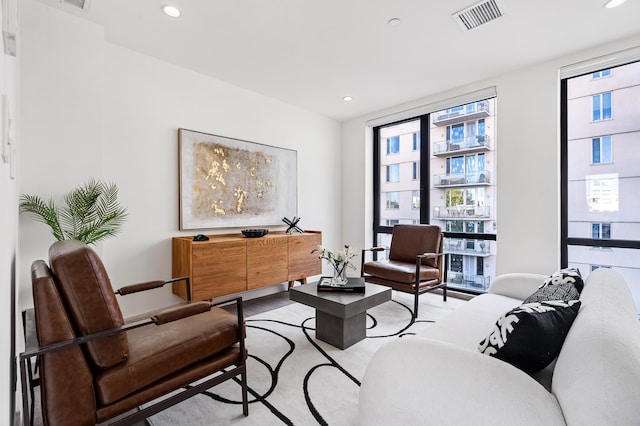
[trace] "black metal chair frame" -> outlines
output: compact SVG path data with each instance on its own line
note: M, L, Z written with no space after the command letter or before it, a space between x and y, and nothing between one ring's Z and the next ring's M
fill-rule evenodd
M245 350L243 308L242 297L238 297L218 303L208 303L209 309L213 306L229 304L235 301L238 321L238 338L241 357L240 363L233 368L216 375L205 381L189 387L176 394L151 405L108 423L109 425L118 426L132 425L225 381L240 375L243 412L244 416L248 416L248 390L246 374L246 361ZM35 365L37 370L38 360L40 355L70 347L144 326L158 323L156 318L152 317L107 330L37 348L26 348L19 356L19 368L20 368L24 426L31 426L33 421L33 408L34 388L39 382L34 383L31 358L36 357ZM185 281L189 297L187 302L191 302L190 281L189 277L181 277L165 281L157 281L124 287L116 291L115 294L126 295L154 288L158 288L170 283ZM198 302L204 305L208 302Z

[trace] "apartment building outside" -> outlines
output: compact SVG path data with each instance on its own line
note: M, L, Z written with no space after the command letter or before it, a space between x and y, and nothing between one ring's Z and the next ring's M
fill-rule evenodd
M640 313L640 266L640 251L634 247L640 240L640 102L640 61L626 65L607 69L568 79L566 87L566 169L566 212L567 254L568 266L579 268L583 277L599 267L613 268L623 275L631 289Z
M448 253L447 278L450 287L473 292L483 292L487 290L495 271L496 238L487 239L487 234L495 236L497 224L495 214L495 168L496 164L495 99L488 99L442 110L408 121L380 128L378 152L379 226L387 228L388 232L377 232L377 244L388 247L391 239L390 230L395 224L415 224L427 222L440 226L445 233L444 251ZM421 134L422 120L428 120L428 146L422 147ZM428 197L428 203L421 202L421 194ZM420 161L428 161L428 168L423 168ZM428 176L420 176L423 170L428 170ZM422 152L422 148L429 148L427 153Z
M441 226L446 235L444 251L449 253L448 278L451 287L481 292L486 290L495 274L496 241L487 239L482 235L490 234L495 235L497 227L495 197L496 136L495 129L496 112L495 98L491 98L431 113L430 134L431 153L430 160L431 183L430 188L431 223Z

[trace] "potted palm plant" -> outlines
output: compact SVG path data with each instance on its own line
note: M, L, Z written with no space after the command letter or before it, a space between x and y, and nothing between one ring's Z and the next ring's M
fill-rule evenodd
M92 178L78 186L64 196L65 207L58 207L51 198L47 203L43 201L39 196L23 194L20 197L19 209L20 213L29 213L35 216L36 220L49 226L55 239L59 241L73 239L81 241L87 244L94 244L103 239L117 235L127 216L126 208L123 208L117 200L118 190L115 183L106 183Z

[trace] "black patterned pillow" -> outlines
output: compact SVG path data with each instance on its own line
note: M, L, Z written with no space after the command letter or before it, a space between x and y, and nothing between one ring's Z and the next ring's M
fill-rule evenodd
M554 300L562 300L564 301L577 300L584 286L583 280L578 269L572 268L566 268L560 270L549 276L535 292L523 301L523 304Z
M492 331L478 346L480 352L500 359L513 365L528 373L540 370L547 366L559 353L565 338L580 308L581 301L551 301L525 304L519 306L508 312L498 319Z

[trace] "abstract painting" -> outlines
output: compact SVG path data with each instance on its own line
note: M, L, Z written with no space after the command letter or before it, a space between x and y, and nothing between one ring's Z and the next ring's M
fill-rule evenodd
M283 217L297 214L297 151L179 128L179 148L180 230L187 230L223 227L236 227L249 228L259 226L280 225Z

